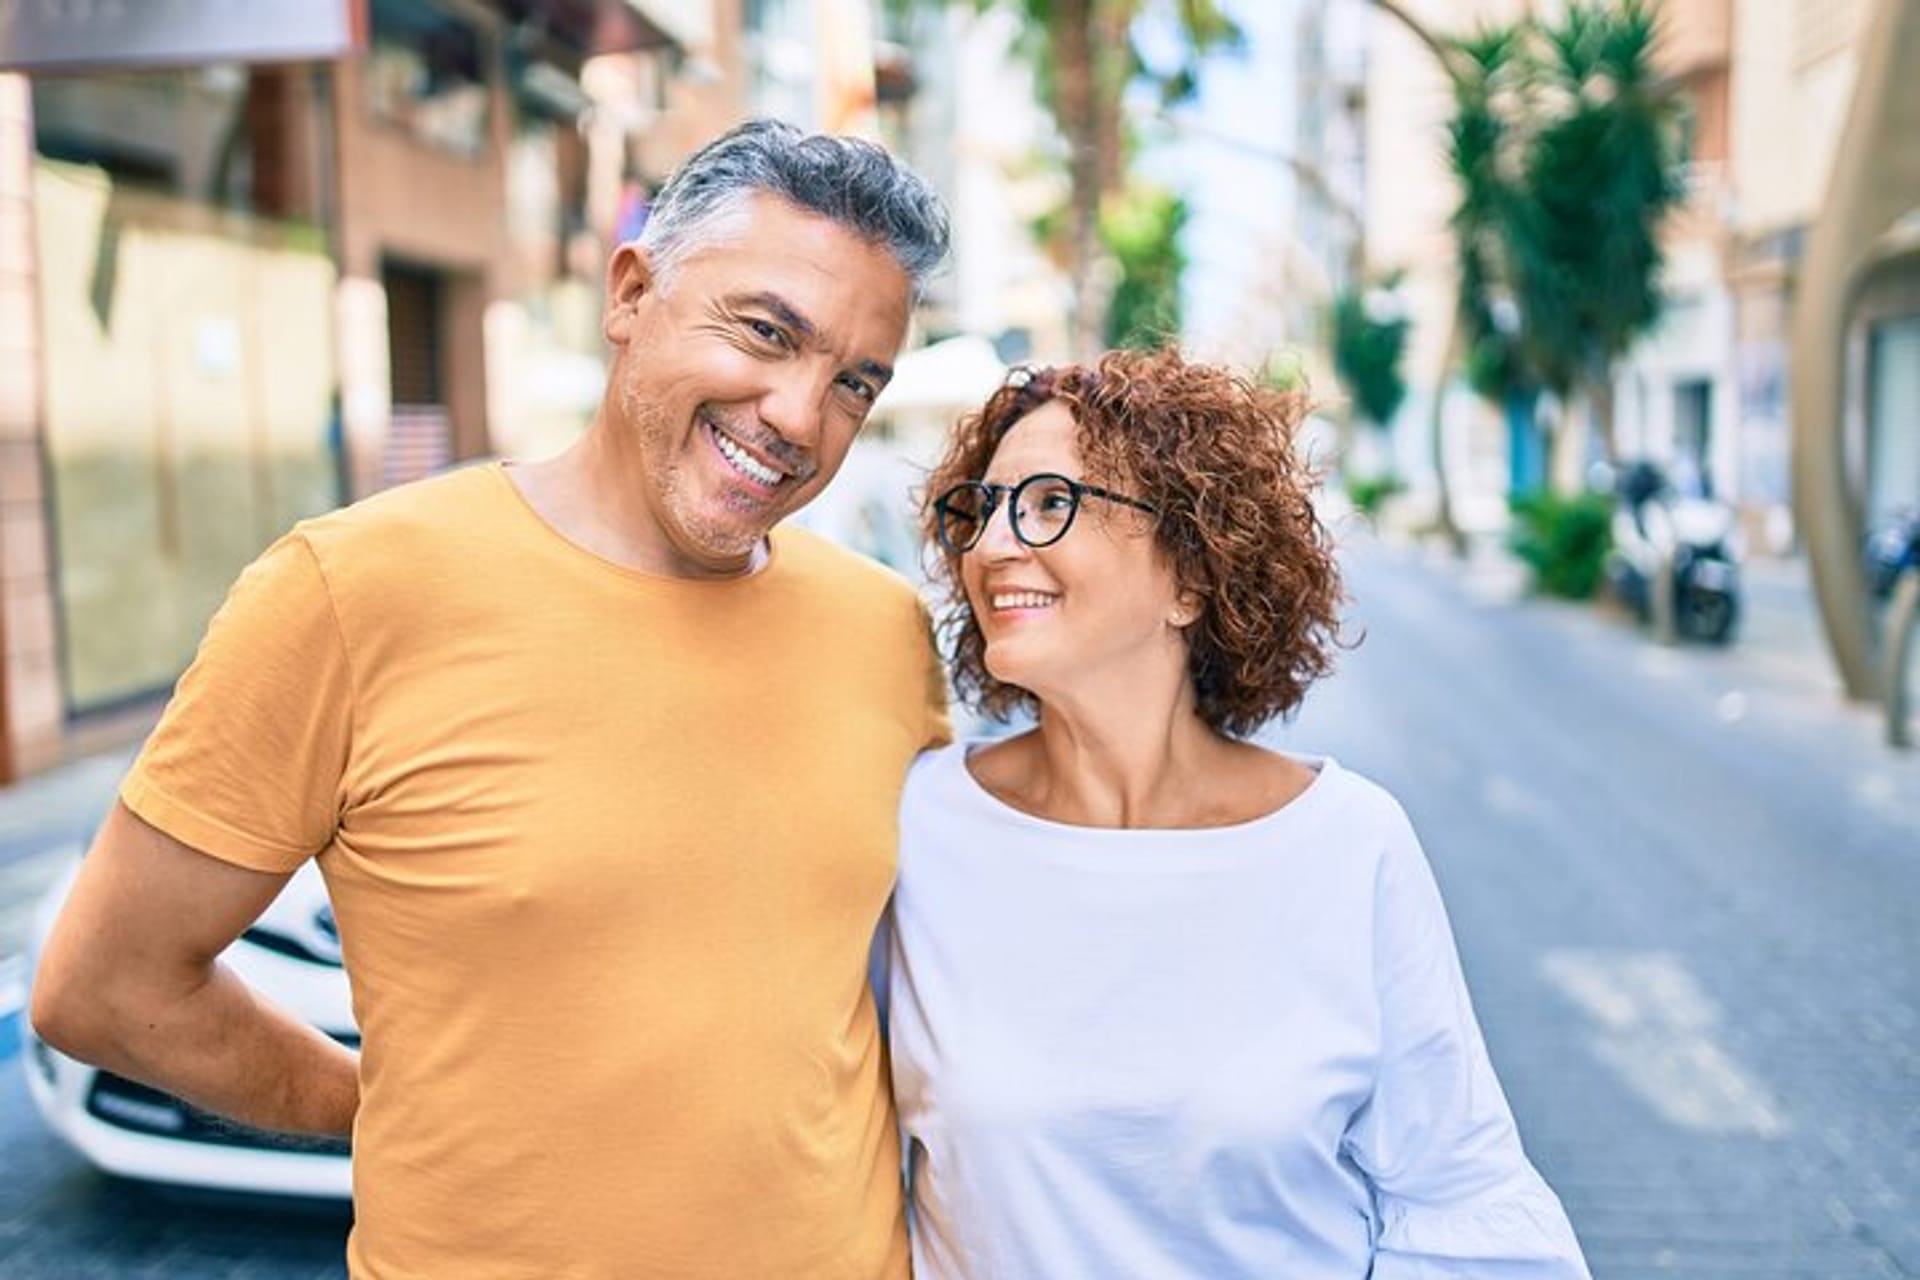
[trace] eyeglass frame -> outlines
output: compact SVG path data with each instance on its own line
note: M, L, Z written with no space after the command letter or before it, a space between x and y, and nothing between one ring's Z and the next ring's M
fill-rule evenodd
M1149 514L1158 515L1158 508L1142 500L1052 472L1036 472L1011 485L974 481L962 481L952 486L933 501L936 536L944 549L956 556L965 555L978 545L1003 501L1008 499L1009 528L1016 541L1029 549L1042 549L1058 544L1071 528L1085 499L1095 497L1133 507ZM1042 541L1033 541L1023 532L1018 515L1021 494L1028 486L1041 481L1058 482L1072 495L1073 506L1057 532ZM961 491L979 491L985 494L975 533L963 546L956 545L948 532L948 501Z

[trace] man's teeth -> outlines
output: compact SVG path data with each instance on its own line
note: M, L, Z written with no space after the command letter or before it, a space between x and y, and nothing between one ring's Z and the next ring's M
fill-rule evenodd
M995 593L991 598L992 607L997 610L1031 608L1047 608L1054 602L1055 596L1039 592L1024 591L1020 592Z
M777 485L783 477L781 473L761 464L721 431L713 428L713 436L724 457L738 470L748 477L763 485L770 487Z

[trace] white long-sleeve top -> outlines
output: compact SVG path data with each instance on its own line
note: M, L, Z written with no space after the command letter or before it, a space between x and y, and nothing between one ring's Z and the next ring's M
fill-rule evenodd
M1325 758L1308 790L1277 812L1240 825L1200 830L1109 830L1062 825L1019 812L985 792L964 765L965 743L923 757L910 774L903 803L899 881L884 950L895 1090L911 1175L913 1256L918 1280L1444 1280L1584 1280L1589 1273L1560 1203L1525 1157L1469 1002L1448 922L1428 864L1402 809L1384 790Z

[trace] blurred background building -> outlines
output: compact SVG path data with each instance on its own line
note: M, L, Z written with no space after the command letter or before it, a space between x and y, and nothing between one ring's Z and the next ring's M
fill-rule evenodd
M1405 323L1404 399L1380 430L1345 434L1346 462L1393 476L1416 513L1432 507L1443 474L1462 525L1494 532L1545 440L1472 392L1448 336L1458 288L1447 136L1454 94L1433 49L1491 23L1564 14L1563 0L1097 0L1073 30L1058 6L949 0L181 0L165 5L0 5L0 779L34 771L151 715L238 569L297 518L472 457L552 453L582 429L602 390L601 277L608 251L643 226L650 196L689 150L751 114L882 138L938 186L955 216L954 263L929 289L910 346L843 483L808 518L859 530L910 569L911 534L876 495L904 490L952 420L1016 360L1058 360L1102 344L1173 339L1280 380L1304 379L1333 418L1353 419L1331 357L1330 311L1343 295ZM1661 319L1614 366L1618 454L1660 460L1685 488L1735 502L1756 548L1793 550L1789 327L1796 276L1848 112L1871 0L1659 0L1658 76L1683 107L1685 201L1662 227ZM1847 345L1849 483L1869 521L1920 499L1920 270L1911 256L1864 288ZM1579 404L1558 430L1556 487L1579 490L1594 453ZM1061 97L1069 55L1088 57L1113 99L1090 115Z
M1662 0L1659 69L1683 102L1685 205L1664 227L1663 316L1615 371L1620 453L1659 460L1684 488L1723 497L1740 507L1753 546L1779 554L1796 546L1791 514L1788 332L1795 275L1843 133L1870 4L1865 0ZM1452 98L1431 53L1398 24L1376 14L1370 24L1365 82L1366 254L1372 268L1404 267L1403 292L1414 317L1408 360L1410 394L1394 425L1393 463L1419 493L1430 492L1434 477L1426 425L1444 354L1445 316L1453 304L1455 262L1448 222L1457 196L1442 153ZM1870 522L1920 499L1920 305L1910 271L1877 281L1864 299L1850 349L1856 394L1848 422L1861 496ZM1468 393L1457 369L1446 379L1445 459L1467 519L1496 525L1503 519L1512 450L1498 413ZM1402 6L1437 34L1465 36L1487 23L1560 13L1560 0L1413 0ZM1566 450L1562 484L1578 485L1586 448Z
M1361 282L1369 250L1365 222L1368 9L1362 0L1280 0L1272 4L1229 7L1248 39L1245 54L1210 65L1194 104L1162 113L1162 161L1191 195L1186 339L1195 352L1256 368L1278 359L1298 358L1311 384L1331 390L1335 381L1326 360L1328 308L1336 293Z

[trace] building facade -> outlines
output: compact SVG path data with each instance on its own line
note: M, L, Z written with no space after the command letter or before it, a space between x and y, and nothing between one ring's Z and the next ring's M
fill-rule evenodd
M1661 0L1658 68L1682 101L1688 200L1665 229L1664 316L1616 368L1616 428L1620 452L1664 463L1682 487L1723 497L1739 507L1756 549L1783 552L1795 546L1791 515L1790 335L1794 281L1846 121L1869 4L1864 0ZM1425 440L1432 395L1445 394L1444 451L1449 475L1466 511L1498 521L1508 480L1498 418L1466 391L1458 375L1441 376L1456 272L1447 222L1456 196L1443 154L1451 98L1429 51L1396 23L1380 15L1373 20L1367 77L1367 244L1372 263L1406 269L1405 295L1415 322L1408 366L1411 392L1396 425L1397 455L1417 488L1432 481ZM1869 521L1920 500L1920 450L1912 423L1920 420L1920 308L1910 273L1895 272L1875 281L1862 299L1849 350L1854 395L1848 412L1855 487ZM1563 7L1554 0L1406 0L1402 7L1438 36L1468 33L1483 23L1552 16ZM1560 425L1575 437L1561 453L1556 483L1572 487L1584 482L1586 417L1576 408Z

